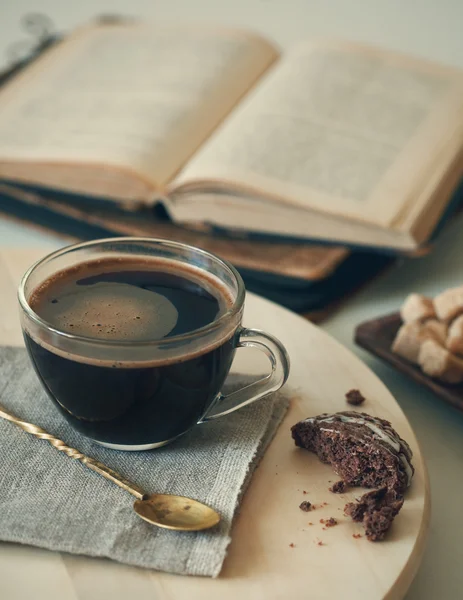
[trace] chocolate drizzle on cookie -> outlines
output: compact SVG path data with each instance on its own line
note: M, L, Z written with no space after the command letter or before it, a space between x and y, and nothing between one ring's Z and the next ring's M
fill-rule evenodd
M335 432L339 429L326 424L336 423L340 421L344 423L361 425L370 429L373 433L374 440L381 441L392 449L401 461L407 477L407 487L410 485L414 471L411 465L412 452L409 446L396 432L388 421L373 417L365 413L359 413L351 411L347 411L342 413L324 414L317 417L305 419L305 422L312 422L316 420L320 423L323 423L322 431L331 431ZM360 429L355 435L361 435L364 440L368 443L372 442L369 435L362 434Z

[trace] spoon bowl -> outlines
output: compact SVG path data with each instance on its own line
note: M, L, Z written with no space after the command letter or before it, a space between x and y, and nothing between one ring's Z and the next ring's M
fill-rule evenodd
M152 494L134 502L134 510L140 517L151 524L167 529L182 531L198 531L211 528L219 523L220 517L218 513L213 509L198 501L182 496L163 494Z

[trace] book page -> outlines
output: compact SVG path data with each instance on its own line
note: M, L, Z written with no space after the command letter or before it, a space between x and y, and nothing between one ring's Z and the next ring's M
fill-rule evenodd
M85 28L59 44L0 93L0 163L0 176L8 175L8 162L30 161L65 164L69 163L116 166L138 173L152 183L161 186L167 182L267 68L277 57L276 49L259 37L238 31L160 27L130 23L122 25L100 25Z
M177 189L187 191L188 187L222 183L236 184L249 192L265 193L274 200L385 226L396 226L397 219L402 218L419 193L436 153L455 143L455 138L462 139L463 111L463 78L461 72L432 65L420 60L408 59L388 52L342 43L303 45L291 52L272 68L259 85L230 116L194 157L176 180Z

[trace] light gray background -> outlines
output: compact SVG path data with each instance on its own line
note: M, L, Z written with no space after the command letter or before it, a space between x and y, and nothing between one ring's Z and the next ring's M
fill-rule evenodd
M140 16L167 21L209 22L253 28L268 35L284 47L310 36L340 36L377 44L463 67L463 0L229 0L133 0L126 2L119 0L82 0L72 2L60 0L44 0L37 2L22 0L0 0L0 66L6 64L3 54L10 43L27 37L19 28L19 19L23 13L41 11L52 17L58 29L69 29L99 13L115 13ZM453 600L463 597L463 569L460 563L463 528L461 504L463 500L463 415L441 403L439 399L352 345L352 334L356 324L371 317L396 310L405 295L412 291L434 294L444 287L463 283L463 218L459 218L449 229L445 237L432 255L423 259L406 261L373 282L362 292L349 301L337 315L324 324L323 328L363 358L389 387L398 400L414 428L423 449L431 477L433 512L428 546L423 563L407 596L407 600ZM64 243L59 239L43 235L0 218L0 245L56 247Z

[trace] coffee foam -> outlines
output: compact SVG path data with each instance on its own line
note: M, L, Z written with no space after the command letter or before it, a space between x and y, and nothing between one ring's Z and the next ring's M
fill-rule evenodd
M82 299L73 293L59 296L59 303L42 302L40 313L45 320L52 321L56 328L67 333L101 339L146 341L165 338L174 328L178 319L177 309L169 300L160 294L135 287L128 284L101 282L86 290Z
M66 340L66 346L74 345L73 349L61 348L59 342L53 343L52 338L58 339L48 331L24 324L25 330L39 345L56 354L75 361L96 366L108 366L122 368L138 368L154 366L162 366L191 359L211 351L222 344L233 335L238 323L236 319L207 338L190 342L183 352L177 347L174 356L169 356L168 343L176 337L166 339L165 357L153 358L149 342L153 340L153 347L175 327L178 317L177 308L166 298L158 294L153 304L153 292L139 289L134 299L133 286L128 285L127 297L121 290L123 284L116 284L118 297L116 302L114 284L100 282L95 290L94 303L91 294L86 293L88 301L77 306L66 305L66 297L60 296L62 315L57 314L55 305L53 315L53 327L61 331L85 338L84 344L94 347L90 356L80 352L83 340ZM184 277L197 284L216 297L219 303L221 316L232 307L234 300L230 291L216 276L192 265L187 265L166 259L148 259L112 258L89 261L59 272L34 289L29 298L29 304L34 311L58 285L65 285L70 279L75 280L106 272L149 269ZM123 342L147 342L143 357L133 361L134 347ZM117 348L118 359L104 357L110 347L104 345L104 341L122 342L121 346ZM89 335L95 324L99 326L97 337ZM147 331L146 322L152 323Z

